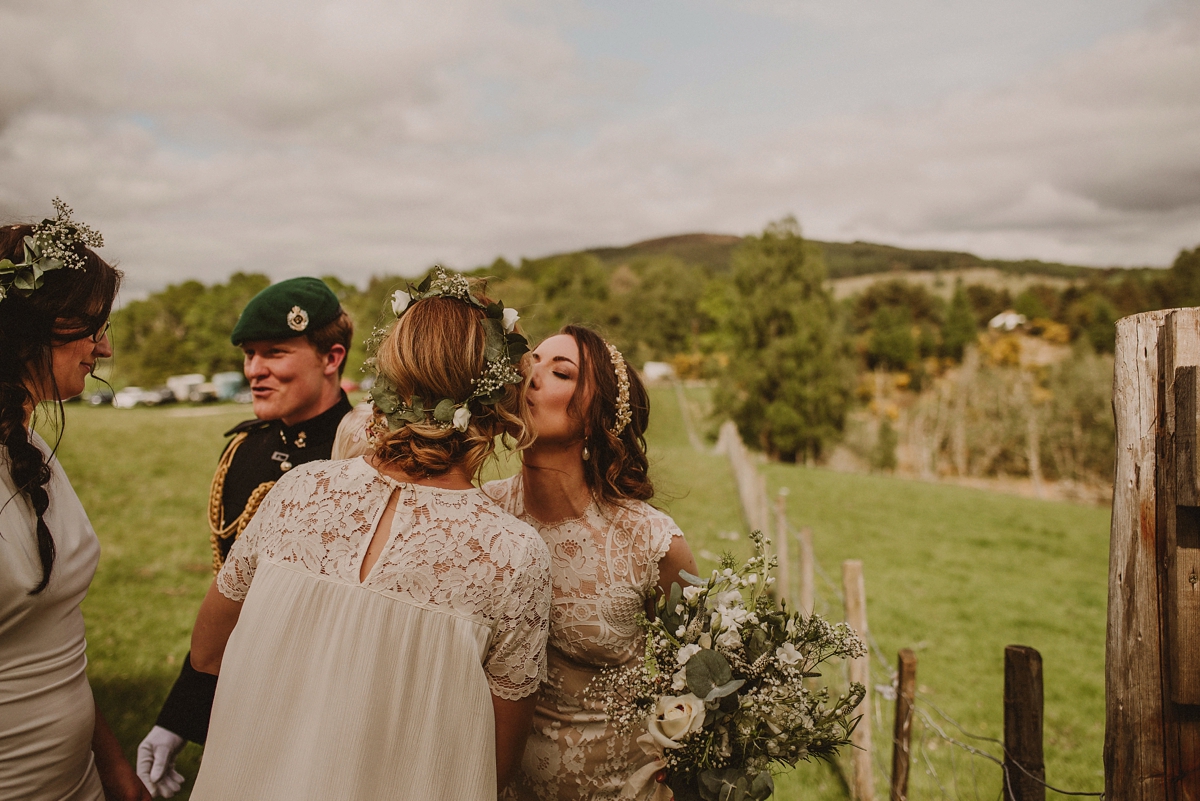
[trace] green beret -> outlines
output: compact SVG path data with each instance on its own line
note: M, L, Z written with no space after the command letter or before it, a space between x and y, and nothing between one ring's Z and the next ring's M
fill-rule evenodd
M303 335L307 332L328 324L338 317L342 310L338 298L322 280L310 277L298 277L273 284L256 295L243 310L231 334L231 341L235 346L247 341L285 339Z

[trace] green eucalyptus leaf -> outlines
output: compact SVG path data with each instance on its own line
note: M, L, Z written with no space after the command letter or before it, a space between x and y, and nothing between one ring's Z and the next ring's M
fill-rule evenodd
M425 411L422 398L414 395L410 396L409 405L413 411L423 414Z
M688 689L699 698L706 698L715 689L732 681L732 672L729 664L725 657L718 652L710 649L701 649L689 659L686 665L686 677Z
M745 643L746 658L748 662L753 662L772 648L773 643L770 642L765 632L759 628L754 628L751 632Z
M40 250L33 236L27 234L23 239L24 245L27 250L27 254L32 254L35 258L40 257ZM26 261L31 261L27 255Z
M514 332L505 335L510 361L514 363L524 354L530 351L527 339L522 335Z
M502 319L504 307L502 302L493 302L485 306L486 316L491 319Z
M440 401L435 408L433 415L434 419L439 422L448 423L452 421L456 407L455 401L447 398Z
M680 569L679 576L689 583L695 586L707 586L708 583L706 579L701 579L700 577L693 575L686 571Z
M418 411L414 409L409 409L398 413L397 417L402 420L413 423L420 423L425 421L425 415L423 411Z
M14 288L24 290L32 290L37 288L37 280L31 269L26 268L16 272L13 282Z
M429 291L429 289L432 283L432 272L417 286L417 292L423 294Z
M741 679L735 679L715 687L706 695L702 699L707 703L716 701L735 692L745 684L745 681Z
M11 272L16 270L16 266L11 260L7 259L0 259L0 272Z
M485 334L485 360L492 361L502 358L504 354L505 338L501 321L497 319L487 318L482 323Z
M755 801L764 801L772 795L774 791L774 786L773 779L769 771L764 770L757 775L750 784L749 791L749 797Z

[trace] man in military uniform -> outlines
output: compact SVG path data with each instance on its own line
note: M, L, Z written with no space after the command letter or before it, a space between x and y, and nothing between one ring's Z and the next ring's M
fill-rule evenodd
M256 418L233 427L213 479L208 508L214 572L219 570L236 539L242 534L268 491L282 474L298 464L330 458L339 424L352 408L339 384L354 326L331 290L317 278L296 278L276 283L255 296L242 312L230 339L245 352L244 371L250 385ZM138 773L155 796L172 797L183 780L174 767L174 758L187 741L205 742L217 677L194 670L189 654L153 728L138 748Z

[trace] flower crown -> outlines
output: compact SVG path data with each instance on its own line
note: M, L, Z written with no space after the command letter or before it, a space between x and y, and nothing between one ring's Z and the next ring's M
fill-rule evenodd
M395 386L376 370L376 381L369 394L369 399L387 421L388 429L394 431L408 424L432 422L442 428L452 428L465 433L471 420L470 402L475 401L482 405L492 405L504 398L504 386L523 382L523 378L516 366L529 348L526 338L514 330L519 317L515 309L505 308L502 302L487 303L472 294L468 280L462 275L450 273L440 266L417 286L408 285L406 289L395 291L390 304L397 320L417 301L437 297L454 298L484 311L486 316L482 323L485 336L485 366L482 374L472 381L473 393L461 402L446 397L426 406L426 399L413 395L406 401L400 397ZM369 342L374 351L382 340L389 326L375 329ZM373 367L376 361L373 355L368 364Z
M73 269L84 269L84 259L76 250L77 244L95 248L103 247L103 238L99 232L82 223L72 220L72 209L57 197L52 202L57 214L53 219L47 218L34 227L32 234L24 237L24 255L21 263L14 263L9 258L0 259L0 301L4 300L12 290L19 290L27 294L43 286L45 273L65 267Z

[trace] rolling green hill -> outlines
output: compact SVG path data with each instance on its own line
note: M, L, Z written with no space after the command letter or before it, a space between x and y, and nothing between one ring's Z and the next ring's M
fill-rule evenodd
M1015 275L1032 275L1071 279L1091 277L1099 273L1126 273L1126 268L1097 268L1034 260L1011 260L985 259L969 253L937 250L914 250L866 242L843 243L808 240L823 252L830 279L882 273L925 272L943 272L969 269L988 268ZM729 235L693 233L648 240L622 247L605 247L588 249L583 252L596 256L607 266L611 267L642 257L670 255L688 263L702 266L713 274L728 272L732 253L742 238Z

